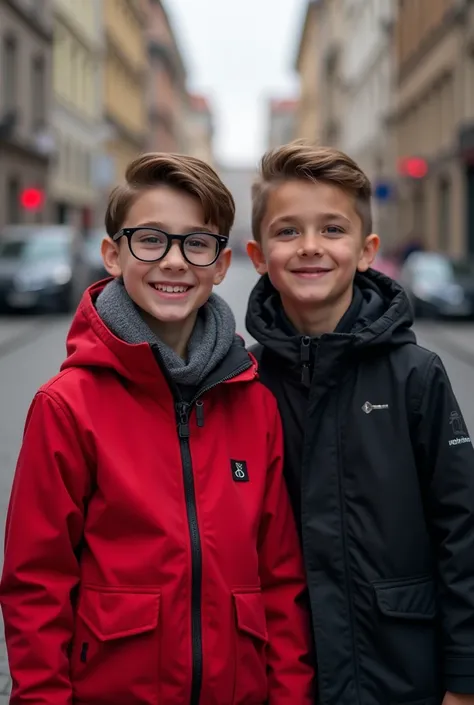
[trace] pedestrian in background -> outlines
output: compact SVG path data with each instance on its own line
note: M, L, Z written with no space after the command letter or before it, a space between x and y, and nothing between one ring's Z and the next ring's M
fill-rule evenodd
M295 143L265 154L253 193L253 241L249 245L249 254L261 277L251 294L247 316L248 332L260 343L255 350L263 382L275 393L282 415L285 437L285 473L299 523L306 564L316 650L320 701L326 705L472 705L474 701L474 450L459 407L440 358L416 344L409 301L399 284L370 268L380 243L372 229L370 182L355 162L338 150Z
M102 250L105 267L114 279L93 285L84 295L68 336L68 356L59 374L39 390L29 411L8 512L4 567L0 593L12 681L11 703L143 705L148 704L201 705L292 705L313 703L307 615L300 601L305 585L295 524L282 475L282 435L275 399L257 379L255 363L236 334L231 308L211 290L224 279L230 262L229 236L235 212L233 198L211 167L192 157L152 154L140 157L127 169L126 182L112 193L106 216L107 234Z

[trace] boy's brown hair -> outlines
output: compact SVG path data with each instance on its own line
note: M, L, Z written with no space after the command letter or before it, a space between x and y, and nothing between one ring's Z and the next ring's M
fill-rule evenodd
M272 188L288 180L300 180L329 183L339 187L355 197L357 213L361 219L364 238L372 232L371 197L372 193L370 181L361 169L349 156L334 148L316 146L301 140L297 140L283 146L267 151L262 158L258 177L252 187L252 231L254 240L261 243L261 226L265 213L269 194Z
M235 219L235 205L233 197L212 167L199 159L186 155L167 153L147 153L138 157L128 165L125 175L125 183L116 187L110 194L105 217L106 232L112 238L121 228L133 203L144 190L161 185L166 185L177 189L196 197L200 202L203 209L205 222L217 227L221 235L229 235Z

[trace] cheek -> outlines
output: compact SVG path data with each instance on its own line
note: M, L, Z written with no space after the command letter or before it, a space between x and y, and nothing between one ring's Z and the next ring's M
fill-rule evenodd
M213 287L215 278L217 275L217 271L215 267L208 268L204 268L200 270L194 270L193 272L196 284L200 287L207 289L211 289Z
M352 247L350 243L335 243L335 247L331 248L333 259L341 266L356 266L359 260L360 252Z
M271 269L278 267L280 268L285 266L292 257L294 253L294 247L288 246L283 245L281 242L278 246L270 247L266 254L266 260L268 268Z
M133 284L131 285L140 283L150 270L150 266L140 262L133 258L125 257L120 261L122 274L124 281Z

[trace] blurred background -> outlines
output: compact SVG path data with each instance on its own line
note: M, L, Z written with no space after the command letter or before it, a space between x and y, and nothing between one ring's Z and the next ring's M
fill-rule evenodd
M228 0L0 0L0 359L0 517L3 521L27 408L37 388L56 372L65 354L64 344L73 311L85 286L104 275L99 253L106 199L112 187L123 180L125 166L143 150L176 151L199 156L214 165L237 199L237 216L232 238L234 264L220 291L234 307L239 332L245 336L244 320L247 297L256 277L244 254L250 231L250 188L262 151L300 137L341 148L358 161L372 181L375 229L381 235L382 251L374 266L402 281L413 304L419 341L442 355L470 428L474 421L474 0L241 0L233 3ZM0 705L6 702L9 683L4 646L0 635Z

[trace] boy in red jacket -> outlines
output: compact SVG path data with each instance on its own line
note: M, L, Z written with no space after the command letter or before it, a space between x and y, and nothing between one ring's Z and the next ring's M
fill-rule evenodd
M275 399L257 380L255 363L235 334L235 323L228 305L211 291L225 277L230 261L228 239L235 212L232 196L209 165L187 156L151 154L136 159L127 169L126 184L112 192L106 216L107 237L102 246L103 261L112 278L86 290L68 336L68 356L59 374L39 390L29 411L8 512L3 576L0 593L13 686L10 704L211 705L293 705L311 703L313 674L308 663L308 618L300 602L305 587L296 531L282 477L282 437Z

